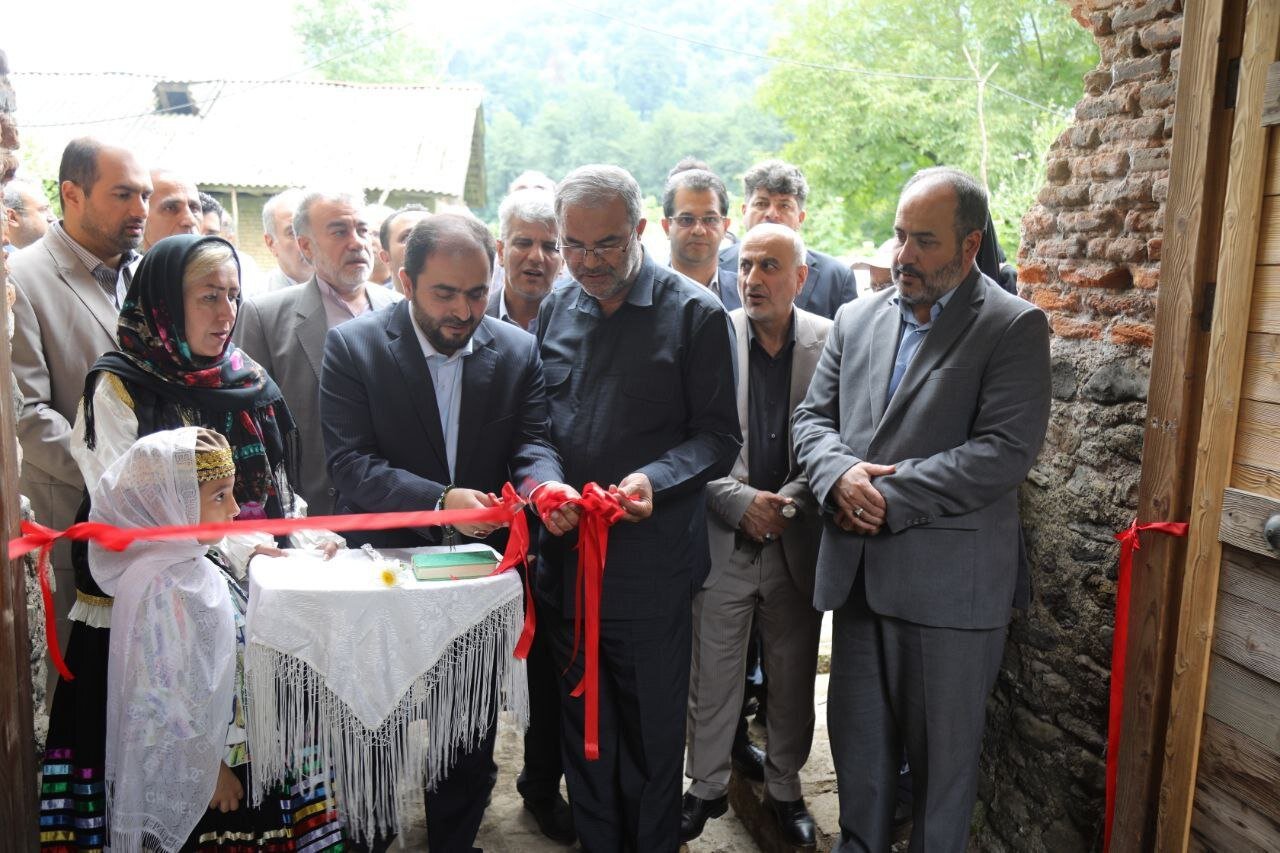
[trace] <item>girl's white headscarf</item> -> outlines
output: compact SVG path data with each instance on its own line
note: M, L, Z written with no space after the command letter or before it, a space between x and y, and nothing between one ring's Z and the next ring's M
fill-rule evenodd
M195 540L139 541L120 553L89 543L91 573L104 592L114 596L109 657L105 771L108 827L113 850L179 849L208 808L214 792L231 714L235 669L234 614L224 578L205 556L207 548ZM125 527L197 524L201 512L195 460L197 427L153 433L140 439L106 471L92 493L89 520Z

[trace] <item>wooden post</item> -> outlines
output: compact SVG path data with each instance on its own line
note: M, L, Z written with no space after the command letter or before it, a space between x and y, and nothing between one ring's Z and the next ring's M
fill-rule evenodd
M1192 453L1198 437L1204 354L1201 314L1214 276L1232 125L1223 92L1228 60L1237 55L1242 36L1243 0L1209 0L1188 5L1183 18L1182 52L1175 107L1171 163L1148 400L1138 512L1139 521L1182 521L1190 516ZM1132 582L1127 673L1112 841L1112 850L1147 850L1153 841L1167 716L1185 540L1164 536L1149 536L1136 554Z
M26 576L22 563L3 559L5 570L0 577L0 793L0 851L30 851L38 848L36 775L30 661L30 640L27 621ZM0 520L5 544L19 532L20 508L18 494L16 419L10 387L11 369L7 310L0 310ZM0 263L0 294L7 294L5 268Z
M1156 838L1158 850L1186 850L1192 815L1222 551L1218 535L1224 490L1228 486L1239 408L1246 339L1254 278L1264 184L1255 165L1265 162L1268 135L1260 120L1267 68L1275 60L1280 29L1280 3L1253 0L1247 7L1237 96L1217 280L1200 435L1196 452L1195 486L1180 607Z

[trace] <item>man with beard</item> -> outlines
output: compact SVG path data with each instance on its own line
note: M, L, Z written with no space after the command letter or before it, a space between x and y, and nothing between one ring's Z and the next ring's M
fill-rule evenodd
M482 224L467 216L439 213L419 223L411 233L399 279L409 298L389 310L369 314L328 332L321 383L321 410L330 471L337 490L339 512L394 512L427 508L468 509L494 505L493 495L509 480L526 496L540 484L562 479L560 460L549 441L542 369L534 337L484 314L494 250L493 238ZM460 852L471 849L496 775L492 757L496 724L479 744L459 756L443 781L426 798L429 849ZM439 527L352 534L349 539L382 547L410 547L441 542ZM490 524L458 525L457 532L502 548L506 533ZM568 507L553 514L546 526L558 536L576 524L576 511Z
M50 225L43 238L9 257L10 281L16 286L12 367L24 400L18 421L18 438L25 456L19 483L21 492L30 498L38 522L61 530L72 523L86 486L70 451L71 426L90 366L102 353L116 348L117 319L135 269L152 191L151 177L130 151L87 137L72 140L64 150L58 176L64 219ZM60 540L54 547L59 634L66 639L66 616L74 600L75 588L68 540Z
M767 160L752 167L744 176L743 229L748 231L761 222L781 224L799 232L806 217L806 205L809 188L805 177L797 167L779 160ZM849 268L829 255L810 249L806 253L806 262L809 272L804 288L796 302L797 307L832 319L839 307L857 297L856 283ZM737 270L739 249L736 244L721 250L718 263L722 269Z
M304 193L292 221L300 250L315 271L307 283L268 293L243 303L235 336L238 344L277 382L300 430L300 480L295 489L307 503L311 515L328 515L333 510L334 492L327 473L319 412L319 382L326 332L345 321L393 303L401 297L383 287L366 284L371 268L368 228L362 216L363 199L357 195L314 190Z
M491 292L486 313L536 334L539 309L561 270L563 262L559 252L555 218L553 193L542 189L523 189L508 195L499 206L500 238L497 243L497 257L503 273L503 285Z
M671 172L664 190L662 226L671 243L670 267L707 288L719 298L727 311L740 307L736 270L721 269L718 263L719 246L731 222L727 217L728 197L724 183L713 173L701 168L689 168Z
M912 850L964 851L975 798L986 702L998 672L1012 608L1028 601L1027 571L1018 515L1018 487L1034 462L1045 434L1050 406L1049 333L1045 314L981 274L975 264L986 220L986 194L971 176L940 166L916 173L903 188L895 220L894 287L847 306L837 316L808 393L792 420L796 455L826 516L816 571L815 607L835 611L828 711L830 736L840 795L840 851L886 850L890 846L896 782L903 746L914 775Z
M624 514L609 534L599 614L598 760L588 760L583 744L588 732L583 698L570 694L585 672L582 653L575 656L573 621L578 555L570 538L542 537L536 589L547 609L538 631L546 630L560 677L565 770L576 829L586 851L675 851L679 844L681 773L691 649L691 601L710 569L703 488L712 479L727 474L740 446L729 324L722 306L706 289L654 263L643 251L640 238L645 227L640 189L630 174L614 166L591 165L574 170L556 189L556 211L563 255L575 282L554 290L543 303L538 321L553 440L564 461L566 480L576 486L593 482L607 490Z

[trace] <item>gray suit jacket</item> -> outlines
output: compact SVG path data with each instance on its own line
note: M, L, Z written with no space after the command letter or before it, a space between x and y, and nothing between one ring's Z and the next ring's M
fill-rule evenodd
M108 295L71 251L57 240L44 238L9 257L11 280L17 292L11 367L25 400L18 421L18 437L25 454L20 489L31 498L43 524L57 524L74 516L85 484L70 451L71 424L84 391L87 371L102 353L116 349L117 309Z
M265 369L278 385L300 430L301 451L299 481L295 489L306 501L312 516L331 514L334 503L334 490L329 480L319 409L319 385L328 321L315 276L306 283L261 295L242 304L234 337L237 344ZM374 311L396 301L396 293L381 286L365 285Z
M837 316L807 396L793 417L793 441L815 494L830 510L832 488L844 472L859 461L897 465L896 472L872 481L888 505L885 525L875 537L845 532L826 518L817 567L815 606L826 611L842 606L862 564L868 602L873 612L926 625L966 629L990 629L1008 624L1020 573L1026 572L1017 507L1017 489L1034 463L1045 434L1050 405L1048 324L1042 311L1005 290L975 270L956 291L909 366L891 402L885 403L902 321L892 288L844 307Z
M710 587L716 580L735 549L735 535L742 518L758 491L748 483L749 411L748 387L749 352L748 318L740 307L730 313L735 335L737 379L737 404L743 439L742 448L729 475L712 481L706 487L709 544L712 567L704 587ZM819 506L810 489L808 479L796 461L793 444L790 471L778 494L794 499L798 513L782 534L782 545L790 575L798 588L811 598L814 586L814 572L821 529ZM827 319L796 308L796 343L792 358L789 407L794 410L804 398L832 323Z

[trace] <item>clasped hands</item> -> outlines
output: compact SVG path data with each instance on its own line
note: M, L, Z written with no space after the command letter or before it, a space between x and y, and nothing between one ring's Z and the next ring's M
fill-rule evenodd
M877 534L886 519L886 503L882 494L873 484L874 478L894 473L895 466L877 464L863 461L851 466L839 479L832 489L831 495L835 502L837 510L835 517L836 524L845 531L868 535Z
M646 474L637 472L628 475L618 483L608 487L607 493L616 500L624 513L621 520L635 523L649 517L653 510L653 488ZM475 490L455 487L446 494L443 504L443 509L477 509L495 506L501 501L496 495ZM577 527L581 517L581 510L576 504L565 502L543 516L544 527L554 535L561 536ZM464 535L481 538L506 524L484 523L454 525ZM568 501L579 499L582 495L571 486L550 481L541 485L539 489L554 487L557 493Z

